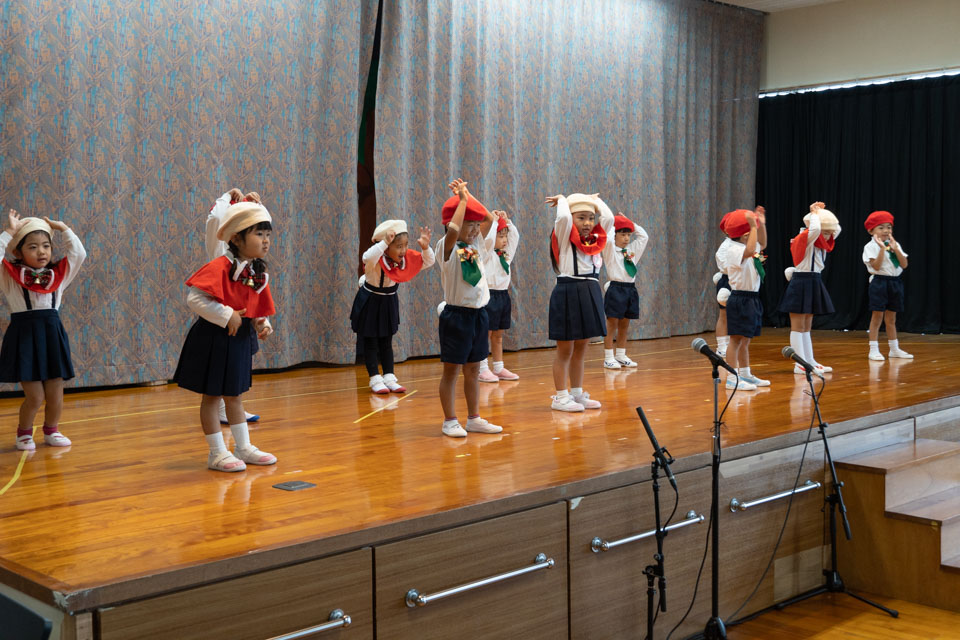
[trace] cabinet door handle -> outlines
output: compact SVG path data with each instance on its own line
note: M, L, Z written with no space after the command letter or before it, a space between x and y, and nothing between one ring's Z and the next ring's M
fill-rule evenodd
M268 639L271 640L294 640L318 633L335 629L349 627L352 622L352 618L340 609L335 609L329 615L328 622L315 626Z
M409 590L405 597L406 606L412 608L425 605L431 602L452 596L488 585L500 582L540 570L552 568L555 564L554 559L548 557L543 553L539 553L534 560L534 564L518 569L447 589L431 594L422 594L416 589Z
M618 540L610 541L603 540L599 537L594 537L591 541L591 549L594 553L598 553L607 551L618 546L638 541L649 537L655 535L657 529L653 529L648 531L623 538ZM663 529L667 532L701 522L705 519L703 515L691 510L686 515L684 520L668 526Z
M821 483L807 480L803 485L794 489L784 491L768 496L751 501L744 502L740 502L737 498L733 498L730 503L730 508L731 512L743 511L750 508L796 494L802 493L808 491L821 487Z

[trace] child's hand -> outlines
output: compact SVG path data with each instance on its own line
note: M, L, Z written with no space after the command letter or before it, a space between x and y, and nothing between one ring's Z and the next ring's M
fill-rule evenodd
M467 190L467 182L463 181L461 178L456 179L448 185L455 195L458 195L461 201L467 200L469 194Z
M386 232L384 239L384 241L388 246L392 243L395 238L396 234L393 230Z
M550 196L545 199L545 203L550 205L550 207L557 207L559 199L563 196L557 195L555 196Z
M239 310L234 310L227 324L228 336L235 336L240 328L242 321L242 315L246 312L246 308Z
M887 245L883 244L883 240L880 239L880 236L873 236L873 241L877 243L881 248L886 249Z
M243 201L254 202L258 204L262 204L262 200L260 194L254 191L251 191L243 196Z
M893 236L891 235L888 239L889 245L889 249L896 251L898 247L898 245Z
M44 215L43 220L49 224L51 228L55 230L64 231L68 229L67 225L61 221L52 220Z
M11 208L8 212L7 218L5 222L5 229L12 235L16 233L16 232L23 223L17 211Z
M757 228L757 218L756 214L752 213L747 213L745 217L751 230Z
M233 203L240 202L244 197L242 191L237 188L232 188L227 192L230 197L230 202Z
M429 227L420 227L420 235L418 243L423 251L428 250L432 232Z
M273 333L273 329L267 322L267 318L257 318L255 322L256 330L258 339L262 340L264 339Z
M814 212L819 209L824 209L825 207L825 203L818 201L819 202L812 203L810 206L810 212Z
M754 212L760 225L765 225L765 209L763 206L757 205Z

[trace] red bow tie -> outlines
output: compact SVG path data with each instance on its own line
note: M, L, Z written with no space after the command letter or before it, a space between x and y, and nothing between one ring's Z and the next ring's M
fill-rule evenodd
M266 286L269 278L267 272L256 273L248 261L241 261L233 260L232 279L252 288L259 294Z
M38 285L45 288L49 286L53 279L53 271L48 268L37 269L25 268L24 271L24 284L29 285Z

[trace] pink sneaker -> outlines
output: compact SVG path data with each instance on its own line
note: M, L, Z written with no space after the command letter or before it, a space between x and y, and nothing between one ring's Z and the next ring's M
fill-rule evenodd
M500 378L490 370L488 369L479 373L478 379L480 382L495 383L499 382Z
M495 374L499 379L504 380L518 380L519 376L505 368L503 368Z

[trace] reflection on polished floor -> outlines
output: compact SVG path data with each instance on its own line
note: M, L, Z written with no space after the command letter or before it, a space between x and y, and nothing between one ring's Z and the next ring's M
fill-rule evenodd
M710 451L713 389L708 361L689 348L693 336L632 342L628 352L640 365L636 370L604 370L601 345L589 346L585 388L604 405L602 410L571 414L550 411L552 348L506 354L506 365L521 376L520 381L481 385L482 414L505 429L502 434L452 439L442 436L437 386L441 367L435 358L402 363L396 369L407 395L372 396L363 367L304 369L256 376L246 406L264 417L252 430L253 443L278 455L279 464L230 475L209 471L198 419L199 397L172 385L68 394L61 428L75 443L68 450L44 447L29 455L13 450L18 398L0 400L0 415L9 432L0 449L0 577L8 583L13 575L52 589L73 591L241 557L255 569L254 552L289 549L292 563L303 545L331 541L301 554L341 550L336 541L350 533L353 548L377 539L371 529L396 524L390 535L404 535L403 523L433 515L435 528L445 525L442 514L626 470L647 467L651 449L634 409L642 405L660 441L677 459ZM819 360L834 367L822 400L825 420L837 422L956 395L960 386L960 336L901 336L902 344L916 360L868 361L865 333L818 332L814 339ZM779 353L788 340L786 330L770 330L752 343L753 372L772 381L772 387L736 394L726 415L724 436L727 447L806 429L812 414L805 381ZM288 479L316 483L316 488L292 493L271 487Z

